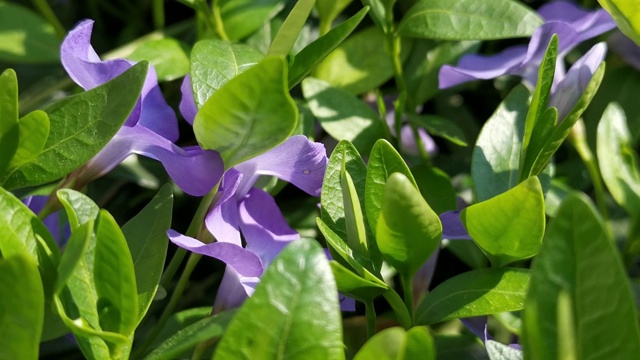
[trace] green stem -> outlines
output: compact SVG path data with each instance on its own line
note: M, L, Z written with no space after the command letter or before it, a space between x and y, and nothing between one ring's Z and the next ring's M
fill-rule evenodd
M403 288L404 296L404 302L407 309L409 313L410 318L413 318L413 286L412 279L411 277L407 278L403 276L401 278Z
M213 28L218 36L223 40L230 40L224 28L222 19L219 5L219 1L214 0L212 5L213 19Z
M370 300L365 302L365 311L367 322L367 337L368 339L375 335L376 331L376 315L373 300Z
M66 31L59 20L46 0L32 0L32 2L41 14L49 23L53 27L56 34L60 39L64 39L66 35Z
M408 310L405 304L398 294L392 289L390 289L383 294L383 295L393 310L396 315L397 319L401 326L407 330L412 327L412 320Z
M164 0L153 0L152 6L153 8L153 16L154 26L156 30L160 30L164 28L165 23Z

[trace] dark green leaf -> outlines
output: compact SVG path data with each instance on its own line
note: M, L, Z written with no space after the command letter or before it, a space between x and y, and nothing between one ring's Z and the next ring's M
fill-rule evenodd
M398 27L398 35L405 36L445 40L484 40L523 37L531 36L536 28L543 23L542 19L532 10L518 2L510 0L461 0L457 1L441 0L421 0L415 4L403 18Z
M136 62L146 60L154 67L159 81L171 81L183 77L189 73L190 66L189 59L189 50L184 44L173 38L164 38L162 39L151 40L144 43L131 54L127 58Z
M35 14L29 9L10 2L4 2L0 4L0 61L15 63L56 63L60 60L59 55L60 40L56 35L52 26L39 16Z
M441 117L433 115L409 115L409 121L420 127L423 127L429 134L442 137L459 146L467 146L466 140L463 131L454 123Z
M297 107L289 94L286 83L287 73L284 60L270 56L245 72L235 77L213 94L197 114L193 124L196 137L203 148L216 150L222 155L226 169L261 154L280 144L290 136L297 126L298 116Z
M411 170L415 178L421 193L423 197L434 211L439 214L448 211L456 210L457 206L457 196L456 191L453 186L452 181L448 174L442 170L434 166L422 165L422 164L412 168Z
M245 303L231 322L217 349L215 356L222 359L246 359L254 360L279 358L284 359L344 359L341 322L336 285L325 255L317 243L307 240L299 240L289 244L267 269L253 295Z
M528 269L502 268L489 268L470 271L454 277L440 284L425 297L418 307L416 313L416 323L425 325L448 320L492 314L501 312L521 310L524 306L530 277Z

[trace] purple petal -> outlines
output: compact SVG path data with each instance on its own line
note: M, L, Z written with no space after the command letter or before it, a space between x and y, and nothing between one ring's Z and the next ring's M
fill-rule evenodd
M401 147L403 152L408 154L415 155L419 155L418 148L413 131L410 125L406 124L401 129ZM424 129L418 127L418 134L420 137L425 149L428 154L433 155L437 153L437 147L434 141L427 133Z
M440 247L437 247L436 249L418 271L413 279L414 303L419 303L422 298L427 292L431 282L434 274L437 261L439 255Z
M473 333L484 342L488 340L493 340L493 338L488 332L488 326L487 322L488 318L487 316L478 316L476 317L472 317L468 318L460 319L463 324Z
M554 1L541 6L537 11L546 22L556 21L569 23L578 33L578 43L594 37L614 28L616 26L614 21L610 15L603 9L599 9L594 11L588 11L571 2L563 1Z
M443 230L442 238L452 240L472 240L461 222L460 217L460 211L449 211L443 213L439 215L440 220L442 224Z
M565 118L573 108L580 98L597 69L603 61L606 53L607 48L605 43L601 42L592 47L589 51L573 64L565 76L558 84L549 100L549 106L555 106L558 110L558 118L560 122Z
M54 212L41 221L49 231L58 246L63 247L66 243L71 233L70 227L67 221L62 225L59 212ZM43 209L49 198L48 196L30 196L22 200L23 202L33 213L37 214Z
M266 267L289 242L300 238L299 234L289 226L280 211L271 195L253 187L241 202L239 207L240 227L245 237L248 249L257 254L262 260Z
M181 86L182 97L179 105L179 109L182 115L187 122L192 125L198 110L197 109L193 94L193 91L190 80L190 75L186 75L184 79Z
M338 294L339 298L339 302L341 310L347 312L355 312L356 310L356 304L355 299L352 298L341 294Z
M252 159L235 166L236 169L243 173L244 177L238 193L239 197L245 195L260 175L272 175L289 182L311 195L316 196L320 195L325 170L327 162L326 152L323 144L312 142L302 135L298 135L289 138L283 143L271 150Z
M222 176L224 170L224 166L218 153L213 151L206 151L199 148L190 148L182 149L163 137L150 130L139 125L134 127L122 127L114 137L85 167L79 175L79 181L86 183L108 172L116 166L131 154L139 154L160 161L176 184L187 193L194 196L202 196L209 192Z
M259 278L255 277L244 277L239 274L228 265L217 293L213 308L213 313L219 313L229 309L239 307L248 297L252 295L256 287L259 282Z
M177 119L174 111L166 102L157 83L157 76L154 68L150 64L143 88L140 101L141 107L138 123L143 126L162 136L172 142L178 141L179 135Z
M239 230L238 201L235 195L243 175L233 168L227 171L223 177L220 189L217 196L219 196L214 206L209 212L205 218L205 223L207 228L217 241L235 244L235 245L242 246Z
M183 235L171 229L167 231L168 238L175 244L180 247L195 253L215 258L222 261L235 270L239 274L243 276L254 277L260 276L263 271L262 263L259 257L250 251L234 244L229 243L217 242L205 244L200 241Z
M608 38L608 42L611 50L618 54L625 62L640 70L640 46L639 46L621 32L617 31Z

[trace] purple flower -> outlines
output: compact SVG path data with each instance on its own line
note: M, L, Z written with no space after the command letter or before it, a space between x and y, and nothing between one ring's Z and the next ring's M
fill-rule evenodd
M123 126L105 148L101 151L83 167L75 171L73 175L80 186L85 184L107 173L131 154L140 154L160 161L174 181L188 194L198 196L206 194L219 180L223 172L224 166L218 153L213 151L205 151L197 147L183 149L173 144L178 138L178 126L175 114L165 101L158 85L155 70L150 65L140 98ZM90 43L93 20L84 20L71 30L63 42L61 48L62 63L71 78L86 91L107 82L132 67L133 62L123 59L101 61Z
M168 230L168 236L173 243L190 251L216 258L226 263L227 267L214 306L215 312L238 306L252 293L259 282L259 278L280 251L291 241L299 239L300 235L288 225L271 195L253 186L260 175L275 176L289 182L313 196L319 196L327 160L323 144L310 142L303 136L294 136L270 151L238 165L225 173L215 203L205 218L205 226L217 241L206 245L200 241L180 234L172 230ZM241 232L244 238L246 245L242 243Z
M49 231L58 246L63 248L71 234L71 231L68 222L62 223L58 212L54 212L46 217L42 222ZM38 214L44 207L48 199L48 196L40 195L35 195L24 198L22 201L34 214Z
M616 31L608 38L608 42L613 52L617 53L625 62L632 66L636 69L640 71L640 46L639 46L620 31Z
M534 87L536 83L538 70L548 44L553 34L557 34L559 42L558 49L558 57L554 85L557 85L564 76L563 57L580 43L603 33L615 27L615 23L608 13L604 10L587 11L572 3L563 1L554 1L539 8L538 12L545 21L533 34L528 46L520 45L508 48L500 53L490 56L475 55L471 54L463 57L456 66L443 65L439 74L439 85L441 89L447 88L470 81L481 79L490 79L508 74L521 76L529 86Z

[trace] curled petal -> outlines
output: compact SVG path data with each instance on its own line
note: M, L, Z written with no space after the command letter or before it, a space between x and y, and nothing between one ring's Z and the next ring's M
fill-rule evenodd
M440 220L442 224L443 230L442 238L452 240L472 240L461 222L460 217L460 211L449 211L443 213L439 215Z
M259 282L259 277L246 277L239 275L232 267L227 266L221 283L217 293L213 308L213 313L219 313L234 308L239 307L248 297L252 295Z
M239 207L240 227L245 237L247 244L247 248L257 254L262 260L266 267L289 242L300 238L299 234L289 226L280 211L271 195L261 190L253 188L249 192L241 201Z
M192 125L198 110L197 109L193 94L193 90L191 86L190 75L186 75L184 79L181 86L182 97L179 106L180 111L182 115L187 122Z
M217 241L235 244L239 246L242 246L239 230L238 201L235 195L243 175L233 168L227 171L223 177L217 200L214 206L209 212L205 218L205 223L207 228L216 239Z
M131 154L139 154L160 161L176 184L187 193L194 196L202 196L209 192L218 181L223 174L224 166L218 153L213 151L206 151L199 148L192 148L182 149L163 137L150 130L138 125L134 127L122 127L114 137L85 167L79 175L79 180L86 183L108 172L116 166Z
M599 35L616 27L615 23L611 16L603 9L592 11L586 10L571 2L565 1L554 1L543 5L537 11L546 22L555 21L569 23L578 33L578 43Z
M262 263L259 257L250 251L234 244L217 242L206 244L187 236L180 234L171 229L167 231L168 238L175 244L180 247L195 253L215 258L225 263L232 268L239 274L243 276L254 277L260 276L263 271Z
M260 175L272 175L289 182L311 195L316 196L320 195L325 169L328 162L324 145L310 141L304 136L298 135L291 137L273 149L252 159L235 166L245 176L238 192L239 197L245 195Z

